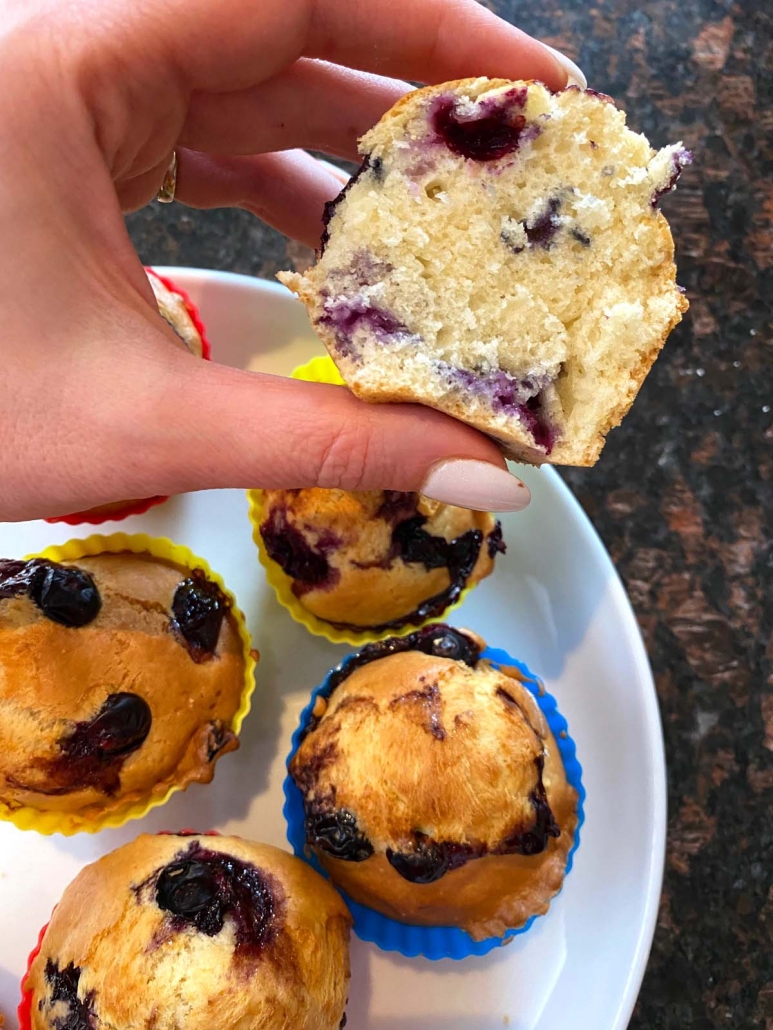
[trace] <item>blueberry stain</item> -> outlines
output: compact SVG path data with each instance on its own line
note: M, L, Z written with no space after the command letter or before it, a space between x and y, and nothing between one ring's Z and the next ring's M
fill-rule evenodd
M431 124L436 137L454 153L464 158L481 162L493 161L506 156L519 148L527 123L524 115L517 112L523 109L527 94L526 89L514 89L501 96L482 101L478 106L478 117L466 117L461 114L455 96L443 95L434 102L431 114Z
M339 571L330 565L329 554L342 543L333 533L322 534L313 547L304 535L290 522L286 505L275 505L259 528L268 555L293 580L292 591L298 597L312 589L328 588L334 586L340 577Z
M51 796L58 796L92 787L112 796L119 790L122 766L128 757L142 746L150 731L152 723L152 712L147 702L138 695L128 692L120 692L109 695L92 719L75 723L71 731L57 741L59 752L54 758L38 763L46 772L47 785L44 789L30 788Z
M236 958L255 958L275 939L284 898L279 886L267 873L226 853L210 850L195 840L154 876L154 900L160 909L169 914L172 930L179 932L191 927L208 936L220 934L227 918L233 923ZM146 883L134 889L139 898Z

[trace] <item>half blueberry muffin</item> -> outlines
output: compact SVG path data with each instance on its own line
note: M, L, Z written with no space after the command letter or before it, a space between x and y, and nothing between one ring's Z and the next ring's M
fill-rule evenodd
M53 830L95 829L107 820L114 822L142 802L155 803L192 782L211 780L218 757L238 747L237 729L252 680L252 658L247 654L233 599L201 568L191 568L144 553L123 552L80 556L76 561L0 560L0 811L21 826L20 813L46 815L43 821L31 819L31 826Z
M361 141L362 169L327 211L328 223L317 265L304 275L285 273L279 276L306 304L313 324L348 385L358 396L371 401L415 401L443 410L496 438L511 457L534 463L593 465L601 450L606 432L622 420L671 329L679 322L688 302L675 283L674 248L668 224L656 207L691 157L679 143L655 152L644 137L626 128L624 113L606 96L572 87L554 94L540 83L476 78L429 87L406 95Z
M46 930L23 985L25 998L20 1012L30 1021L22 1030L88 1030L99 1027L211 1030L215 1027L238 1027L247 1030L339 1030L344 1024L349 981L348 939L351 919L341 899L326 881L302 862L273 847L233 837L185 834L181 835L143 835L83 869L65 891Z

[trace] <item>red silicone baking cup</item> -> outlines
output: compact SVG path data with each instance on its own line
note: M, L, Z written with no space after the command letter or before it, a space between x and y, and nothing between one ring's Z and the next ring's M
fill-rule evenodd
M169 496L158 495L153 497L137 500L110 511L101 511L97 508L67 515L51 517L44 520L51 524L62 523L73 526L84 524L101 525L109 521L120 521L130 516L144 514L151 508L167 501ZM161 275L152 268L145 267L146 273L155 277L170 291L181 298L188 314L201 339L203 360L211 360L211 345L206 334L206 330L197 309L186 292L169 278Z
M19 1030L31 1030L31 1021L32 989L25 989L25 982L30 971L32 964L39 954L45 934L49 924L47 922L41 930L36 944L29 956L25 973L22 979L22 998L17 1010L17 1014Z
M24 987L32 965L40 952L45 934L50 923L46 923L40 931L36 945L29 955L25 972L21 982L22 999L17 1009L17 1017L20 1030L31 1030L32 990ZM219 831L207 831L201 832L189 829L176 831L177 836L220 836ZM175 831L159 831L157 835L172 835Z
M188 313L202 341L202 358L210 361L211 353L211 346L206 334L206 329L201 319L197 308L191 300L186 291L167 277L160 275L154 268L146 267L145 271L160 281L167 289L176 294L182 299Z

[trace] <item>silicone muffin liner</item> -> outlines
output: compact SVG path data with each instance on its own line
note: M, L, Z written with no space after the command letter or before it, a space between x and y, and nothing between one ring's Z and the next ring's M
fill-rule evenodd
M448 958L458 960L471 956L481 956L527 932L539 915L534 915L520 927L509 930L502 936L476 941L465 931L456 927L428 927L401 923L352 900L340 890L354 920L354 931L360 939L374 943L385 951L395 951L409 958L420 956L432 960ZM523 678L523 684L535 698L555 738L564 766L567 780L577 793L577 821L573 844L567 857L565 877L569 875L580 840L580 830L584 820L584 802L586 794L582 782L582 768L576 756L576 747L568 732L567 720L560 714L554 697L545 691L541 681L521 662L513 658L504 650L487 647L480 656L496 667L515 667ZM328 875L313 854L306 849L303 802L301 793L288 773L284 782L285 805L283 810L287 825L287 836L295 854L307 861L322 875ZM345 666L353 656L349 655L315 688L293 735L288 765L300 744L302 735L310 719L317 697L329 696L328 683L331 676Z
M72 539L60 545L51 546L40 552L26 556L25 561L36 556L54 561L76 561L80 558L107 553L129 552L139 554L148 553L157 558L167 560L191 569L200 567L210 579L215 582L231 601L231 610L242 644L245 665L244 684L240 704L232 720L232 729L237 736L250 709L252 694L255 688L255 669L257 664L245 618L238 606L235 597L218 574L212 570L207 561L196 555L187 547L174 543L167 538L136 534L117 533L107 536L95 534L83 539ZM139 801L135 800L100 817L87 817L77 813L45 812L26 806L15 808L0 802L0 820L9 821L22 830L32 830L45 835L60 833L67 836L80 832L96 832L107 827L118 827L130 820L140 818L153 808L165 804L173 794L183 788L173 784L161 794L153 795Z
M452 612L460 607L469 593L477 584L463 588L456 602L442 611L422 621L380 631L339 628L318 618L302 606L292 591L292 579L268 556L260 531L260 526L263 519L263 490L248 490L249 512L253 533L253 539L258 549L259 559L265 571L267 581L274 591L279 604L286 609L295 621L300 623L315 636L320 636L335 644L347 644L359 646L393 636L405 636L431 622L442 621ZM331 357L316 357L293 371L292 377L300 380L335 385L345 385Z
M142 515L153 507L161 504L168 500L168 496L158 495L152 497L130 501L112 510L107 511L101 510L102 506L84 511L45 519L50 524L64 523L71 526L86 525L100 525L110 521L120 521L133 515ZM154 275L166 288L180 297L202 341L202 359L211 360L211 346L206 334L206 330L198 311L186 291L169 279L150 268L145 268L146 273Z

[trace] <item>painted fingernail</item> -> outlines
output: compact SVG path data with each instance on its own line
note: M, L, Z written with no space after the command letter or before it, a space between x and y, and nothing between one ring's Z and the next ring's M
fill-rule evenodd
M567 76L567 85L574 85L579 86L583 90L587 88L587 80L581 69L570 59L564 54L546 43L541 44L554 56Z
M420 492L431 499L474 510L499 512L520 510L526 507L530 500L530 492L524 483L505 469L484 461L468 459L453 459L440 462L431 468Z

